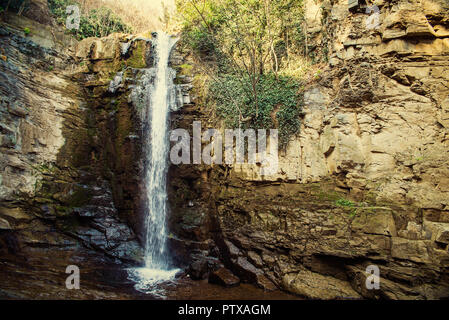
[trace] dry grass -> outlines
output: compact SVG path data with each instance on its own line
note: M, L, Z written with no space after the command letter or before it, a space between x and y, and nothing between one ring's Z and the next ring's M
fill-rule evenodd
M135 33L142 33L148 31L167 29L167 23L164 17L166 12L171 14L174 10L174 0L78 0L82 5L82 10L85 12L103 6L109 8L123 19L123 21L132 27Z
M284 58L282 62L283 66L284 67L279 70L279 74L284 76L297 78L301 78L311 70L313 65L310 60L302 55L298 54L290 53L290 58L288 62Z

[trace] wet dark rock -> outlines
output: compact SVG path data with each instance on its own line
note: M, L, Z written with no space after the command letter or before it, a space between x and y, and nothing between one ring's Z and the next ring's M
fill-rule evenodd
M0 218L0 230L10 230L12 229L8 221L2 218Z
M268 278L266 278L263 271L257 268L244 257L239 257L236 259L232 259L232 263L233 269L240 278L245 281L256 284L260 287L266 290L271 291L278 289Z
M223 266L220 261L216 258L204 255L204 252L199 254L193 254L190 258L194 261L188 266L187 272L191 277L192 279L196 280L200 280L208 278L209 273L214 271L218 269Z
M240 283L240 279L234 275L231 271L225 268L221 268L209 274L208 282L211 283L221 285L225 287L231 287L238 286Z
M49 25L52 24L52 19L48 6L47 1L43 0L32 0L34 1L29 1L26 8L22 14L26 17L27 17L40 23Z
M136 265L143 263L144 254L142 249L138 242L134 240L129 241L120 243L119 246L111 250L107 251L107 253L114 257L121 259L123 261L129 262Z
M209 253L210 256L218 258L220 254L219 249L217 246L212 246L214 247L210 248Z
M192 279L197 280L205 279L207 276L209 270L208 269L208 264L206 260L198 260L193 262L189 265L188 272Z
M122 86L123 76L123 72L118 72L115 76L111 81L108 90L108 92L113 94Z
M16 236L13 232L5 232L7 233L1 232L0 235L0 240L4 240L3 241L7 250L10 254L17 254L20 250L19 242Z
M257 275L262 274L262 270L258 269L245 258L243 257L239 257L235 260L233 260L234 264L234 267L239 275L244 279L253 282L257 279Z
M232 258L236 258L241 254L240 251L231 241L225 240L224 242L226 246L226 248L228 252L230 257ZM244 263L243 261L242 263Z
M184 270L181 270L175 274L174 278L177 279L184 278L188 275L187 274Z
M12 114L19 117L24 118L28 115L29 111L22 105L16 101L10 104L9 103L8 112Z
M262 274L257 274L255 283L261 288L267 291L273 291L278 289L276 285L270 280Z

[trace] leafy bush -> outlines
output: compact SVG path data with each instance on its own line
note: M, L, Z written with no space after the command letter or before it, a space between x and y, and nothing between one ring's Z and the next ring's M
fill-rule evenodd
M79 40L89 37L103 37L115 32L130 33L133 29L124 23L120 17L113 13L110 9L103 7L91 10L87 13L80 16L80 25L79 30L70 30ZM48 0L49 8L56 18L58 23L62 25L65 24L67 17L66 8L70 5L77 5L81 7L77 1L71 0Z
M181 15L183 38L186 44L213 80L208 89L208 100L214 103L219 116L223 118L227 127L261 129L278 128L280 147L285 149L291 137L298 133L300 128L301 96L299 88L307 67L307 63L298 63L297 55L303 52L304 37L303 22L304 18L303 0L279 0L273 1L251 0L216 0L190 1L176 0L178 11Z
M338 206L349 207L354 207L355 205L355 203L349 200L345 199L339 199L336 201L336 205Z
M65 24L65 23L67 16L66 11L66 7L70 5L79 5L76 1L70 0L48 0L48 5L51 12L55 15L56 19L59 24Z
M213 54L215 50L215 44L213 40L207 31L202 27L198 28L195 28L189 31L184 33L183 40L187 42L189 47L197 54L205 56L208 55Z
M132 32L131 28L124 23L121 18L114 14L110 9L103 7L97 10L91 10L88 15L81 16L80 24L80 28L77 33L83 38L90 37L103 37L115 32L130 33Z
M297 80L282 76L277 79L274 74L269 73L265 75L261 75L257 85L257 102L255 101L254 96L250 90L251 87L249 78L230 74L225 74L211 83L209 95L211 100L215 102L217 109L218 115L224 119L227 127L248 129L246 128L260 129L279 128L279 143L282 149L286 147L290 138L299 132L300 126L299 116L301 111L299 89L299 84Z
M354 218L356 215L358 211L360 204L358 204L350 200L342 198L341 198L336 201L336 205L345 208L346 211L347 209L349 214L348 214L350 218Z

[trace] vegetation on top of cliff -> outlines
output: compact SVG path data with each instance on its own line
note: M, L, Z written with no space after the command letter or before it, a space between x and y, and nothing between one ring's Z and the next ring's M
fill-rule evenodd
M248 77L239 78L232 74L225 74L219 77L218 81L213 81L210 87L209 92L210 97L215 101L218 115L225 119L225 123L228 127L245 129L250 128L279 128L280 146L285 147L288 142L290 137L298 132L300 124L299 118L300 110L298 103L298 92L299 84L294 78L285 76L277 77L271 73L261 75L259 81L256 83L258 95L257 111L254 101L254 97L248 89L252 86Z
M303 0L223 0L183 1L179 0L177 4L180 15L184 42L211 80L208 90L210 100L215 104L218 115L230 126L244 128L279 128L280 146L285 147L292 136L300 131L301 91L302 76L307 68L308 60L304 58L303 11Z
M110 9L105 7L102 7L90 10L81 14L79 27L78 31L74 29L70 31L80 40L89 37L103 37L115 32L129 33L132 32L132 28L123 22L121 18ZM56 17L58 24L65 24L68 15L66 9L68 5L77 5L81 6L77 1L71 0L48 0L49 7L51 11Z
M166 28L169 21L170 15L174 8L174 0L107 0L82 0L82 10L87 12L93 9L97 9L101 7L105 7L110 9L124 21L127 25L132 27L134 33L142 33L159 30Z

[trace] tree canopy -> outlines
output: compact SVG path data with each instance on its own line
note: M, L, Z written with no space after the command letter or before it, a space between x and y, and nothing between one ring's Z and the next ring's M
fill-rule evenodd
M302 39L303 7L302 0L178 0L177 5L181 20L183 38L199 60L210 65L213 70L211 92L217 105L217 109L223 116L237 127L269 127L279 123L281 144L286 144L289 136L299 130L299 104L292 102L292 96L297 98L298 83L282 74L283 70L289 68L291 57L302 53L303 47ZM275 108L279 110L274 119L272 113ZM288 127L281 127L284 123ZM289 109L288 113L283 109Z

